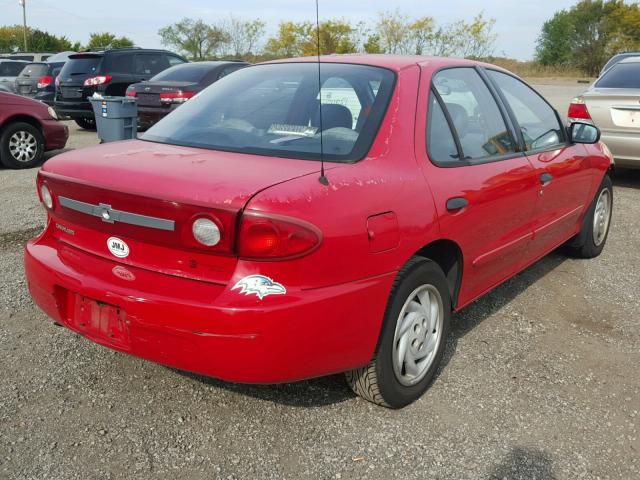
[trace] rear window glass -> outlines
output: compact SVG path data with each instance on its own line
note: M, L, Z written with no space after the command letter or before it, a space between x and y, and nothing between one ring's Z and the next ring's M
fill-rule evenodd
M206 74L210 72L214 67L207 65L200 65L195 63L193 64L182 64L167 69L154 76L151 80L156 81L169 81L192 82L196 83L202 80Z
M3 61L0 64L0 76L17 77L27 64L23 62Z
M596 82L595 87L600 88L640 88L640 62L634 62L632 63L619 63L607 70L601 78Z
M96 73L102 59L102 57L96 56L86 57L69 59L65 64L63 70L65 75L75 75L86 74L88 75Z
M48 72L49 66L45 64L29 64L20 72L20 77L26 77L31 78L45 76Z
M355 161L364 157L372 143L385 112L393 89L395 74L383 68L360 65L323 63L321 67L322 105L319 100L317 63L284 63L257 66L243 69L218 81L147 131L142 138L151 141L219 150L292 158L320 160L321 140L325 160L332 161ZM377 91L372 90L371 84L377 85Z

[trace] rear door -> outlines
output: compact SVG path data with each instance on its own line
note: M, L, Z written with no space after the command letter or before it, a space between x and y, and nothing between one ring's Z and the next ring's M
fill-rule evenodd
M537 193L537 182L531 165L523 153L519 152L512 125L485 81L474 67L456 67L442 70L434 74L432 84L425 78L422 88L428 92L428 97L421 100L428 103L426 149L417 148L416 154L422 162L426 178L432 191L443 237L453 240L460 246L464 257L463 278L458 305L464 305L518 271L523 263L522 258L531 238L531 225ZM421 132L417 131L416 138L420 138Z
M572 145L568 143L567 134L557 113L540 95L522 81L506 73L494 70L487 70L487 74L501 94L518 129L518 135L525 146L527 157L533 166L538 183L538 190L533 228L533 238L526 255L528 261L538 258L558 246L576 233L583 215L589 202L588 196L596 177L595 172L591 167L585 148L581 145Z

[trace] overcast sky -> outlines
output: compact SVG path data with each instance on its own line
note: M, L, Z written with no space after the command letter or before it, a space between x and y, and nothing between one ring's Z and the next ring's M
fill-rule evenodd
M89 32L108 31L132 38L136 45L143 47L160 47L158 29L183 17L201 18L206 21L215 22L232 14L246 19L259 17L268 23L268 33L274 32L280 20L315 20L315 4L313 0L122 0L27 0L27 25L86 43ZM376 12L396 8L413 17L429 15L434 17L438 23L446 23L461 19L469 20L483 8L487 17L496 18L495 32L498 36L496 54L502 54L522 60L532 59L535 42L544 21L553 15L556 10L569 7L577 2L566 0L486 0L479 2L468 0L320 0L320 18L343 18L356 23L362 20L374 20ZM0 25L22 24L22 10L17 0L0 0Z

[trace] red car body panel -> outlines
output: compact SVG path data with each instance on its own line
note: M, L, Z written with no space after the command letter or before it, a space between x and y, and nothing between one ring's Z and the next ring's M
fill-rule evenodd
M4 125L16 121L20 121L29 120L33 123L37 123L40 127L45 139L45 150L54 150L64 148L68 139L68 127L64 124L51 117L48 112L48 106L42 102L10 93L0 92L0 131Z
M394 70L398 78L387 112L366 158L353 164L326 163L328 187L318 181L320 162L205 150L135 141L110 144L54 157L43 168L39 178L53 191L89 203L109 202L113 207L164 218L192 219L198 210L228 214L235 226L247 214L278 215L313 224L322 234L322 244L308 256L280 261L258 261L239 258L236 254L203 252L184 243L180 231L150 235L139 227L112 225L55 207L43 234L26 245L25 265L32 297L50 317L98 343L167 365L233 381L266 383L296 380L343 371L367 364L374 354L390 291L398 271L416 252L442 241L455 246L461 253L460 285L452 308L461 308L576 234L598 186L612 162L599 145L568 145L556 151L459 168L440 168L429 161L425 137L429 88L433 71L446 66L479 64L460 60L416 57L353 56L328 58L324 61L376 65ZM233 288L239 280L252 274L264 275L286 286L286 294L265 296L243 295ZM83 327L88 298L106 304L103 319L115 333L111 337ZM120 260L109 253L105 243L112 234L127 241L132 254ZM463 195L469 200L469 206L453 214L445 209L447 199ZM540 193L540 172L551 171L559 187Z

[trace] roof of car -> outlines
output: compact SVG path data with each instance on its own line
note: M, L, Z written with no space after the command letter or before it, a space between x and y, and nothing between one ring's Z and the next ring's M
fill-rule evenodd
M461 65L468 64L469 66L478 65L488 65L481 62L457 58L410 55L370 54L349 54L345 55L328 55L320 56L320 63L334 63L357 64L382 67L398 71L413 65L432 65L436 67L443 67L451 65ZM307 56L302 57L283 59L266 62L263 63L288 63L311 62L318 62L318 56Z
M624 59L619 62L620 64L633 63L640 63L640 54L636 55L638 56L630 56Z
M94 55L98 56L102 55L115 53L138 52L150 52L157 53L155 52L169 53L174 54L174 53L164 49L152 49L136 47L127 47L125 48L100 49L84 51L71 54L69 58L73 59L76 58L81 58L77 56L87 55L89 56Z

